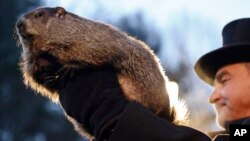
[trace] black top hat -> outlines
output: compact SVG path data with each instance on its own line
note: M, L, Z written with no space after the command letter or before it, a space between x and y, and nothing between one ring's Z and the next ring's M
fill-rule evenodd
M231 22L227 24L224 28L222 32L223 42L223 46L220 48L208 53L204 55L199 59L195 65L195 70L198 76L203 80L209 84L212 85L217 71L218 71L218 69L226 65L231 64L242 62L250 62L250 18L246 18L242 19L239 19Z

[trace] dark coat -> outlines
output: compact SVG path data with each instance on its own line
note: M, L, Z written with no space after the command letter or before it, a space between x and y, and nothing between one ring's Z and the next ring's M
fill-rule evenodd
M201 132L189 127L183 126L177 126L167 121L156 116L151 112L150 111L139 104L135 103L132 102L127 105L124 112L122 113L121 117L116 126L112 134L111 133L110 141L211 141L210 138Z

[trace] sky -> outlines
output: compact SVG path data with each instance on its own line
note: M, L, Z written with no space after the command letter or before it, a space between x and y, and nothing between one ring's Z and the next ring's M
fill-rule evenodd
M164 38L170 37L167 33L169 24L176 24L181 27L185 27L185 21L183 21L183 16L189 17L188 21L191 26L189 38L189 48L187 49L193 58L191 59L193 60L192 65L203 54L221 46L221 31L224 25L231 21L235 19L246 17L250 17L249 7L250 1L246 0L208 0L204 1L198 0L135 0L131 1L123 0L63 0L59 1L51 0L43 0L46 1L44 5L52 7L57 6L63 6L69 11L73 12L81 16L89 18L101 20L108 19L114 21L119 19L119 17L126 15L132 15L137 11L141 11L148 23L153 24L160 30L165 31L162 36ZM215 27L212 34L217 35L212 39L213 44L205 42L212 42L210 40L206 41L206 39L199 39L203 34L207 34L206 30L203 29L210 25ZM197 20L202 23L203 26L201 31L197 31L199 27L197 29L196 24ZM173 54L177 54L171 50L164 50L162 57L166 53ZM172 40L167 42L166 45L171 45ZM98 11L102 11L99 14Z
M57 1L53 0L45 0L45 5L50 6L61 6L65 7L71 11L79 14L83 16L90 16L95 13L96 9L96 4L102 5L103 8L105 8L104 12L109 14L107 16L114 18L126 14L133 13L137 10L142 10L150 19L154 19L158 24L164 24L170 18L174 16L173 14L183 12L188 12L200 15L200 16L207 17L213 19L217 22L219 27L222 28L225 24L234 19L245 17L250 17L249 9L250 1L246 0L237 0L239 1L231 0L208 0L204 1L198 0L134 0L130 2L126 0L60 0Z
M159 23L163 22L162 19L167 19L173 15L171 14L177 12L186 11L198 14L205 17L209 17L213 18L218 22L220 27L221 27L226 23L234 19L243 17L250 16L248 13L250 1L246 0L237 0L239 1L231 0L208 0L204 1L198 0L134 0L130 2L126 0L93 0L65 0L61 1L49 0L45 0L47 6L56 6L58 5L69 8L69 9L79 13L84 16L88 16L92 14L95 10L95 4L97 3L105 8L105 11L111 16L119 16L123 14L133 13L135 11L139 9L144 11L150 18L155 17ZM81 13L83 11L86 13Z
M249 9L250 5L250 0L175 0L134 0L130 1L126 0L44 0L43 6L55 7L56 6L61 6L65 8L69 11L84 17L97 20L114 22L119 20L123 16L132 15L139 11L143 16L149 26L153 26L156 30L160 31L160 35L163 41L163 48L159 56L162 62L172 63L171 67L175 67L179 60L181 59L185 60L186 57L190 58L191 62L188 62L191 69L200 56L208 52L222 46L221 32L223 27L228 23L233 20L241 18L250 17L250 13ZM175 37L179 37L183 40L186 40L186 44L184 50L182 51L187 53L181 56L179 51L175 49L178 44L178 39ZM193 93L201 93L203 86L207 88L208 86L203 83L197 79L197 87ZM200 103L199 99L194 100L192 97L185 99L194 102ZM202 98L208 98L210 92L209 90L203 92L208 94ZM194 95L194 97L200 97L200 95ZM194 71L193 74L189 77L194 77ZM200 110L204 112L204 109ZM208 101L206 104L209 105Z

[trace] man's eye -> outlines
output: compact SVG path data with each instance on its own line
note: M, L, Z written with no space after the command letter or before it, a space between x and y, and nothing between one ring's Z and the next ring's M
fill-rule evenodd
M227 82L231 79L227 77L226 77L221 79L221 83L225 84Z
M226 79L221 80L222 83L224 83L228 80Z

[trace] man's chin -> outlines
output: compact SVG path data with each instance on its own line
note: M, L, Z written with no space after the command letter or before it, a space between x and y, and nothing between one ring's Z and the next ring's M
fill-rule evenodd
M227 114L221 111L219 112L217 112L217 120L216 118L217 123L220 127L225 128L226 124L229 120L227 119L225 119L225 117L229 117Z
M216 122L219 127L224 128L225 128L225 121L221 120L217 118Z

